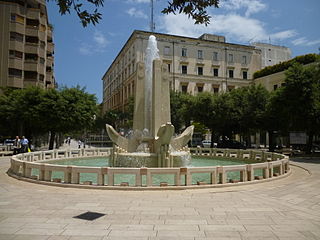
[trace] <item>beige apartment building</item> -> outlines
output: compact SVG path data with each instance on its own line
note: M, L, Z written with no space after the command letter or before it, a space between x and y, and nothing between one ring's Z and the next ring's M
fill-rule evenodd
M261 68L261 51L253 46L235 44L226 42L225 37L216 35L204 34L198 38L194 38L142 31L135 30L132 34L119 53L102 78L103 82L103 111L117 109L122 110L127 103L130 96L134 96L135 90L135 82L137 78L136 71L137 62L144 62L148 39L151 34L155 35L157 39L160 58L167 64L170 74L170 85L172 90L194 94L205 91L214 93L225 92L239 87L248 86L252 81L253 73Z
M29 85L33 85L40 86L44 88L55 88L55 82L53 69L54 65L54 45L52 35L52 28L48 21L46 2L45 0L1 0L0 5L0 86L4 87L23 88Z
M270 66L283 62L287 61L291 59L291 49L283 46L274 45L265 43L252 43L252 46L255 46L256 48L261 50L261 68L266 68L264 67Z

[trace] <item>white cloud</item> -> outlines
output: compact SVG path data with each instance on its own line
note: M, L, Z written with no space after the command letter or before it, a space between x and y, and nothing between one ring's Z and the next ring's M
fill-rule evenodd
M106 38L101 32L96 30L93 37L94 42L98 45L98 48L103 49L107 46L108 42Z
M91 43L81 42L79 49L80 54L85 55L91 55L95 53L101 53L105 52L105 49L108 44L108 42L106 38L103 34L103 33L97 30L96 30L93 35L92 38Z
M320 39L316 40L309 41L306 37L303 37L296 39L292 41L292 44L296 46L301 45L307 46L311 46L315 45L320 44Z
M268 33L265 29L264 23L256 19L242 16L233 13L225 15L216 15L211 19L211 23L207 27L203 25L195 25L193 20L182 14L178 15L169 14L161 17L160 25L162 30L170 34L186 36L193 37L198 37L204 33L220 34L225 36L229 42L235 41L236 42L242 42L247 44L250 41L266 41L269 39L269 35L274 40L281 40L295 36L296 32L293 30L288 30L272 33Z
M287 31L283 31L271 34L270 37L273 39L281 40L291 38L297 35L297 32L294 30L285 30Z
M144 12L133 7L129 9L125 12L128 14L132 17L147 19L148 17Z
M224 8L228 10L235 10L246 9L245 14L246 17L248 17L252 14L254 14L266 9L267 7L267 5L263 3L259 0L223 0L225 1L221 1L220 6L222 8Z

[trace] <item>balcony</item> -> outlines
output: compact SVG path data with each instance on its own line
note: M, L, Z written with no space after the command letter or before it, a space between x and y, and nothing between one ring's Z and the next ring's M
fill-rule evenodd
M25 48L24 52L26 52L30 53L37 54L38 52L39 47L38 44L27 43L25 44Z
M38 36L39 30L40 29L36 27L26 26L25 30L25 34L29 36L39 37Z
M38 72L38 63L35 61L25 61L24 66L24 70L27 71L31 71Z
M9 68L19 69L23 69L23 63L22 59L16 58L9 58Z
M52 67L53 63L53 57L49 57L45 60L47 61L46 65Z
M53 53L54 51L54 44L52 42L48 42L47 45L47 52Z
M8 78L7 86L9 87L18 88L22 88L24 87L23 82L23 81L22 77L10 76Z
M40 17L40 9L33 8L29 8L28 7L27 12L26 16L29 18L34 19L39 19Z
M17 51L24 52L24 46L23 42L15 41L10 41L10 44L9 45L11 50L15 50Z
M10 22L10 31L19 33L24 35L25 33L25 28L23 24L16 22Z

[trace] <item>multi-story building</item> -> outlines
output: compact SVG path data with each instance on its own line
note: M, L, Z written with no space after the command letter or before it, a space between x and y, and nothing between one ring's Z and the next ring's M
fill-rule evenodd
M290 48L289 48L282 46L275 45L263 43L252 43L252 46L255 46L256 48L261 50L261 67L263 68L265 67L274 65L291 59L291 52Z
M198 38L187 37L141 31L134 31L102 78L103 82L103 110L120 109L121 111L128 102L129 97L134 95L135 83L137 78L136 71L137 62L144 62L145 56L145 50L147 46L149 36L153 34L157 39L160 58L168 66L170 77L170 85L172 90L195 94L205 91L214 93L225 92L240 87L247 86L251 83L254 72L261 69L261 51L253 46L235 44L226 42L225 37L216 35L204 34Z
M2 0L0 3L0 66L0 86L4 87L23 88L29 85L33 85L40 86L44 88L51 88L55 87L55 82L53 69L54 65L54 45L52 35L52 26L49 25L45 0Z

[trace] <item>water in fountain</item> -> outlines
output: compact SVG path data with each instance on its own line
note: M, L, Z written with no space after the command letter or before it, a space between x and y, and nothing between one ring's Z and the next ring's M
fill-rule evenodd
M145 116L145 124L144 129L147 131L151 129L152 129L151 123L152 115L152 88L153 66L153 61L156 59L160 59L159 55L159 51L157 47L157 44L156 37L152 35L149 38L147 47L146 51L145 66Z

